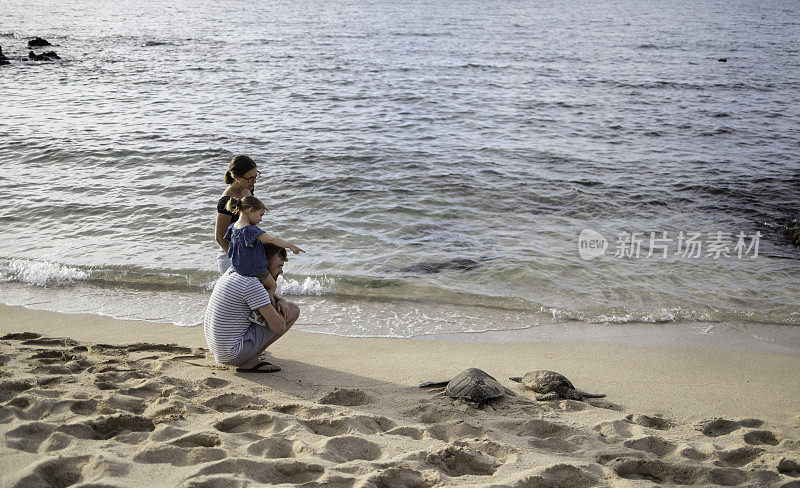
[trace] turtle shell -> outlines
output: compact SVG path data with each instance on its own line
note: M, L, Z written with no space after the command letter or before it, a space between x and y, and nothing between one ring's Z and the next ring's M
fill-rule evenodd
M471 401L481 403L502 396L505 391L504 387L494 378L482 370L475 368L469 368L452 379L446 386L445 393L449 396L455 398L462 398Z
M573 385L565 376L555 372L544 370L539 370L526 373L521 380L522 384L527 388L537 393L544 394L552 392L564 392L575 389Z

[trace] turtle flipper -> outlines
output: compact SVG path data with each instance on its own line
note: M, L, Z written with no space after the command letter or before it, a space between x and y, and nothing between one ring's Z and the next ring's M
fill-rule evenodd
M575 389L568 391L568 397L572 399L581 400L585 398L603 398L607 396L604 394L594 394Z
M509 377L508 379L515 382L520 382L521 384L522 378L522 377Z
M448 385L449 381L443 381L441 382L425 382L419 385L419 388L428 388L441 387L445 387Z
M553 400L559 398L559 396L557 392L552 392L542 395L538 395L535 397L537 401L542 401Z

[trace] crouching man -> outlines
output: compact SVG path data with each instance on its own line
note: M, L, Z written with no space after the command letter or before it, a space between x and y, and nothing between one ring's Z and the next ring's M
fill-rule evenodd
M237 367L236 372L270 373L280 371L280 367L260 359L260 354L289 330L299 316L300 311L298 305L285 299L276 293L275 303L271 305L268 293L258 278L239 275L231 267L217 280L208 303L204 319L204 332L206 341L217 362ZM276 281L283 270L283 266L287 259L286 249L271 245L265 245L268 263L268 271ZM250 321L250 313L256 309L265 320L266 324L259 325Z

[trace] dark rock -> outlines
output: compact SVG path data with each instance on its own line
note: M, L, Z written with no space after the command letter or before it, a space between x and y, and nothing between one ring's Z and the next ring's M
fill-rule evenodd
M38 47L51 46L51 44L46 40L39 37L35 37L34 39L28 41L28 47Z
M0 66L10 64L10 63L3 53L2 52L2 48L0 45Z
M800 245L800 222L794 221L796 222L789 222L783 232L786 237L795 245Z
M448 270L467 271L472 270L481 266L480 262L471 259L463 258L456 258L449 261L443 262L426 262L418 263L405 267L401 271L419 274L436 274Z
M41 54L37 54L32 51L30 51L28 55L28 60L39 61L49 61L55 59L61 59L56 52L52 51L46 52Z

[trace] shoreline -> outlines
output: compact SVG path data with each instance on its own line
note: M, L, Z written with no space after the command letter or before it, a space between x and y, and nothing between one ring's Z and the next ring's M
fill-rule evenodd
M300 321L295 327L296 331L305 334L320 334L347 339L430 340L463 343L535 343L572 342L603 343L642 347L663 346L698 346L716 348L733 348L745 351L776 352L800 355L800 327L776 324L717 322L704 322L683 320L670 322L593 323L571 319L543 320L535 315L508 323L500 318L493 319L510 327L506 329L493 329L466 331L431 332L407 337L390 337L379 335L350 335L331 331L325 328L314 330L316 324L306 322L306 317L301 313ZM64 315L94 316L122 323L158 324L163 327L192 328L202 328L202 323L190 325L172 323L156 320L119 317L104 313L57 311L51 306L43 308L21 304L0 304L0 309L20 309ZM301 310L307 305L303 299L309 297L289 297L301 304ZM451 305L440 313L457 313L459 308ZM318 306L315 302L312 306L319 315Z
M147 486L156 478L165 486L188 488L244 487L271 484L312 487L455 486L595 486L624 487L645 479L662 485L793 486L800 474L800 399L796 394L800 368L797 354L686 346L637 346L595 342L478 342L413 339L352 338L291 331L269 349L266 357L284 368L275 374L243 374L213 362L206 348L201 328L115 319L89 314L64 314L0 305L0 485L16 488L52 485L51 481L120 487ZM495 377L511 392L488 404L475 404L417 387L421 382L448 380L468 367L479 367ZM506 379L534 369L551 369L566 375L579 389L608 395L604 399L536 401L531 392Z
M290 292L284 294L300 304L303 311L298 329L310 332L330 334L346 337L416 337L439 336L446 339L452 335L454 340L501 342L552 340L594 341L648 345L698 344L713 347L732 345L739 348L774 351L800 351L800 328L795 321L787 322L764 320L763 316L743 314L716 318L685 310L661 310L618 312L586 317L579 310L494 306L470 302L467 294L454 301L435 296L389 300L367 296L339 295L294 294ZM3 284L4 304L63 313L91 313L127 320L134 319L191 327L201 325L209 292L196 290L191 292L132 287L112 288L77 283L73 286L33 286L21 281ZM163 307L150 307L152 303L170 304ZM304 289L307 284L291 283Z

